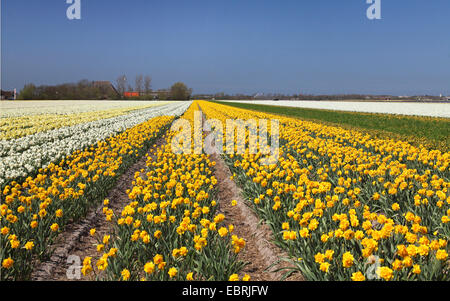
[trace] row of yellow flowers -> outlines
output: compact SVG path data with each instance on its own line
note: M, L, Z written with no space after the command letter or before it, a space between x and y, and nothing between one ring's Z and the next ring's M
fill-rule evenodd
M109 201L105 200L104 217L114 224L112 233L102 236L97 236L93 228L90 233L98 238L97 250L99 254L94 259L91 255L83 260L82 273L87 277L110 280L227 280L237 280L244 263L237 259L237 255L245 245L245 241L233 234L233 224L224 224L225 216L217 211L219 206L216 201L217 181L213 174L215 163L208 155L178 154L171 147L171 141L178 132L168 132L165 136L165 143L148 156L146 168L136 172L133 188L127 191L130 201L121 212L114 212L108 206ZM194 111L198 108L195 102L182 117L193 124ZM249 275L243 275L244 280L250 280ZM192 137L182 137L186 141Z
M434 150L416 148L405 142L386 139L377 139L357 132L311 122L205 102L199 104L207 117L221 120L232 119L278 119L280 123L280 161L276 164L267 166L260 164L261 154L250 154L236 155L228 154L224 156L237 181L242 185L245 195L259 215L271 225L278 242L285 247L294 263L294 268L286 272L300 271L308 280L364 280L373 279L396 280L449 280L448 243L450 235L449 218L450 214L449 177L450 154Z
M99 111L94 111L72 114L50 114L26 115L19 117L12 117L0 118L0 140L7 139L14 139L37 133L60 128L105 119L111 118L126 114L130 112L155 106L163 105L164 103L158 104L150 104L125 108Z
M1 232L0 236L1 248L0 260L2 264L1 280L16 279L28 279L36 260L47 260L51 254L51 245L57 235L67 224L84 217L88 209L103 199L120 174L141 156L173 121L173 117L164 116L152 119L148 121L82 150L77 151L57 164L51 164L45 169L41 169L36 177L29 177L22 183L13 182L1 191L0 222Z

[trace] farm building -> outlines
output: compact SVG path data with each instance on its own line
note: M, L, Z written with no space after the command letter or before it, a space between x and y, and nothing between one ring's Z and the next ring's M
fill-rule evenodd
M112 96L119 96L120 94L116 89L111 83L110 81L95 81L91 84L96 88L98 88L102 95L103 100L104 99L108 99Z
M124 92L124 97L128 98L135 97L140 97L141 93L140 92L126 91L128 92Z
M15 91L7 91L1 90L1 100L15 100Z
M148 96L145 98L152 99L165 99L167 98L169 94L169 90L163 89L159 89L161 90L153 91L148 93L144 92L132 91L126 91L123 96L126 98L141 97L143 97Z

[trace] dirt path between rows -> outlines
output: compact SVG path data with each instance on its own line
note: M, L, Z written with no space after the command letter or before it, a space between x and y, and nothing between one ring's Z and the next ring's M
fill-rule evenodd
M242 196L242 191L231 178L231 173L229 168L219 154L213 154L210 159L216 162L214 175L219 183L218 196L219 211L225 215L225 223L234 225L234 234L246 241L246 246L238 255L239 260L250 263L245 266L242 272L250 275L252 281L279 281L283 276L283 271L276 272L276 270L290 265L284 261L280 262L280 258L288 258L287 254L273 243L273 233L269 226L260 221L260 220L248 206ZM296 273L285 279L289 281L303 281L304 279L300 273ZM230 203L234 200L236 200L235 207ZM202 112L203 124L206 120ZM204 134L209 134L209 131Z
M74 270L80 271L81 266L77 266L85 257L89 256L95 258L99 256L96 247L98 242L96 238L112 232L113 228L113 224L106 220L103 210L103 203L96 208L91 209L83 220L77 223L69 225L64 232L60 234L53 246L55 250L49 261L43 263L35 269L32 275L32 280L39 281L68 281L93 280L92 278L86 277L77 277ZM147 156L151 154L165 142L165 133L162 137L158 138L152 147L148 150L147 154L143 156L123 174L119 178L114 188L111 190L106 198L110 201L108 207L114 211L115 215L120 214L121 210L129 203L129 199L126 190L131 189L135 173L146 167ZM91 236L89 232L94 227L96 231L95 237ZM76 258L68 256L78 256L80 262L72 261L69 259Z

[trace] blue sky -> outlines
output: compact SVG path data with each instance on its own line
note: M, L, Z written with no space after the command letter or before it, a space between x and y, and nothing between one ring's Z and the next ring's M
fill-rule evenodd
M160 1L144 0L81 0L81 20L68 20L66 16L66 0L2 0L1 43L1 81L3 89L22 88L25 83L52 84L77 81L84 78L91 80L114 80L122 73L134 80L137 74L150 74L153 79L153 88L165 88L177 81L183 81L197 93L225 92L230 93L254 93L258 92L319 94L326 93L361 93L406 95L419 94L450 94L450 0L382 0L382 20L369 20L366 16L367 0L169 0Z

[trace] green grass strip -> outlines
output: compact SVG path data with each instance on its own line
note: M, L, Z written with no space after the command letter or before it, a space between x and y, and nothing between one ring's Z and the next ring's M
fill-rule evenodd
M416 146L422 145L428 148L438 149L445 152L450 149L450 119L446 118L426 117L386 114L352 112L302 108L255 104L249 103L221 102L217 102L225 105L262 112L282 115L307 120L323 122L341 126L369 130L368 132L377 137L386 137L386 134L392 133L396 135L389 135L390 138L395 138L402 139Z

